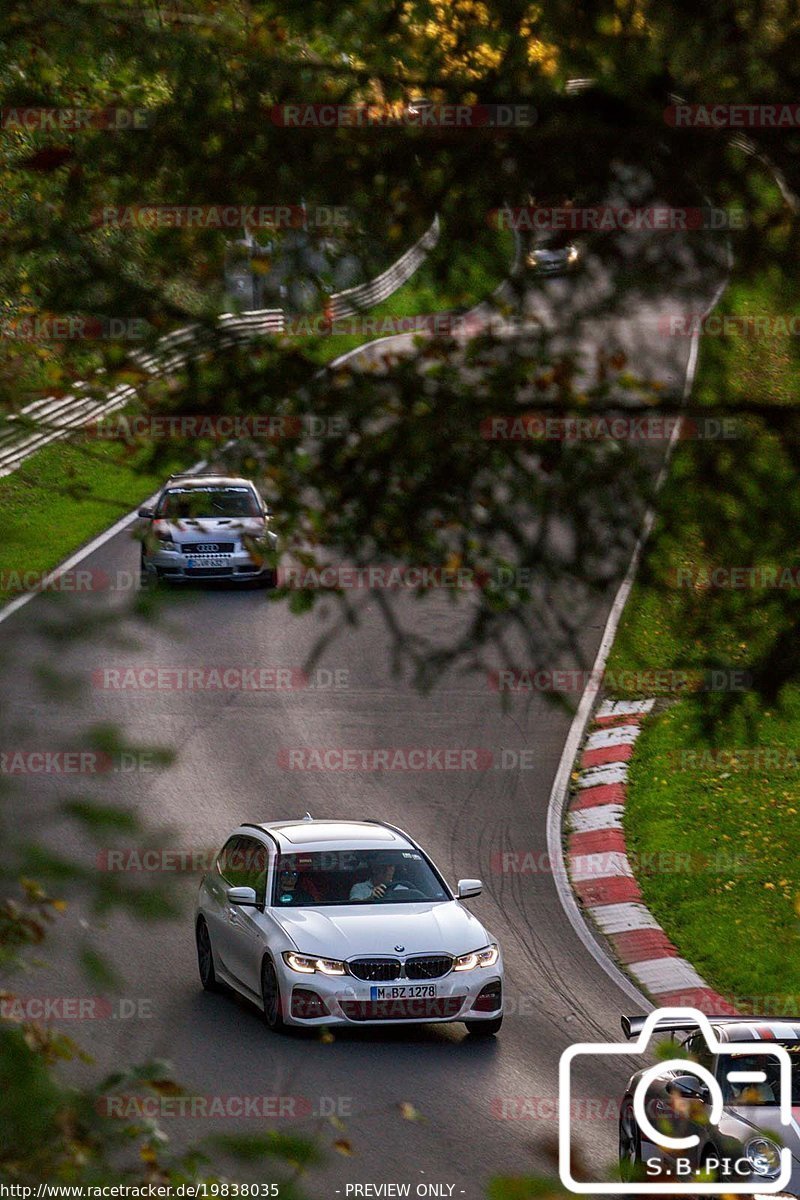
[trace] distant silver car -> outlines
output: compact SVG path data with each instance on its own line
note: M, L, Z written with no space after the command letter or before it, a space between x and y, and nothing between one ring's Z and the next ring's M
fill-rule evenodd
M153 507L139 509L139 517L147 522L141 549L141 577L144 584L157 581L182 582L205 579L256 580L272 586L276 579L275 553L277 548L277 536L269 528L270 512L252 482L244 478L212 474L185 474L170 476Z
M579 265L581 254L579 247L575 243L556 236L545 236L529 249L526 256L526 267L540 275L560 275L568 273Z

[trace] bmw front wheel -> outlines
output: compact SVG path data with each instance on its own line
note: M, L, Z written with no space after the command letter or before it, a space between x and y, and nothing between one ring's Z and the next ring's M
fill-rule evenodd
M204 918L200 917L197 922L196 931L196 939L198 959L198 966L202 987L208 991L216 991L220 989L216 979L212 950L209 932Z
M275 968L271 959L265 958L262 964L261 975L261 984L264 1019L269 1028L274 1031L280 1031L284 1025L279 984Z

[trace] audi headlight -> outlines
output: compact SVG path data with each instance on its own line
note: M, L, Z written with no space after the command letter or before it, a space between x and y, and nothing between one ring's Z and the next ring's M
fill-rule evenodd
M491 944L483 949L456 957L453 963L453 971L460 971L472 970L479 967L490 967L495 965L499 957L499 947L495 944Z
M344 961L306 955L291 951L285 951L282 958L292 970L305 974L312 974L316 972L333 976L340 976L348 973Z
M779 1174L781 1167L781 1152L779 1146L766 1137L760 1136L750 1140L745 1147L745 1156L750 1163L755 1174L764 1177L771 1177Z

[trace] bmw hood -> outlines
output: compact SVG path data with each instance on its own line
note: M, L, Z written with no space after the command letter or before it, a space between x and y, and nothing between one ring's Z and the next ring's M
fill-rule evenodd
M272 914L301 953L344 959L365 955L407 955L430 952L459 955L481 948L492 940L481 923L457 901L432 903L343 905L317 908L271 909Z

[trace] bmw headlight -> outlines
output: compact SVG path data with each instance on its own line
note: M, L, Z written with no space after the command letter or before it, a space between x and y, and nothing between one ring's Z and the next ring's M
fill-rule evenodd
M456 957L453 963L453 971L460 971L472 970L479 967L491 967L497 963L499 956L499 947L495 944L491 944L483 949Z
M331 976L341 976L347 973L346 965L343 961L306 955L291 951L285 951L282 958L292 970L305 974L312 974L316 972Z
M750 1163L755 1174L764 1177L771 1177L779 1174L781 1167L781 1152L779 1146L768 1138L760 1136L750 1140L745 1147L745 1156Z

